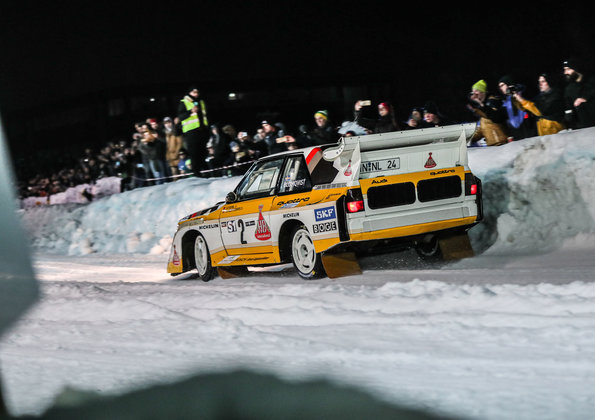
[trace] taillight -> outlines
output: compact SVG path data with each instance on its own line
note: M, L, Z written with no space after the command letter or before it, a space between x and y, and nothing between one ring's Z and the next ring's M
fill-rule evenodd
M478 188L475 176L470 173L466 173L465 176L465 194L468 195L476 195L478 191Z
M358 188L354 188L356 189L351 189L347 191L346 198L346 209L348 213L354 213L364 211L364 206L363 197L361 191L362 190Z

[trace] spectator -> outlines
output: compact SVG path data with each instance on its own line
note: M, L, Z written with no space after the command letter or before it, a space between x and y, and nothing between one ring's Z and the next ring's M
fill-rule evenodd
M255 143L262 142L263 142L265 137L266 137L266 134L263 127L258 127L254 136L253 135L253 140Z
M425 128L429 126L424 119L424 109L419 107L414 107L412 110L406 123L407 127L412 129L421 128Z
M563 69L566 82L566 86L564 92L564 97L566 108L567 125L571 128L583 128L595 125L595 80L592 76L588 75L581 61L577 58L571 58L563 62Z
M279 130L278 126L267 120L261 122L265 135L264 141L267 146L267 150L268 154L272 154L288 150L287 145L288 139L283 131Z
M250 161L256 160L261 157L266 156L267 152L264 142L255 142L250 136L247 132L238 132L237 140L241 148L243 148L247 153Z
M506 75L500 78L498 82L499 89L503 96L503 105L506 110L507 116L506 122L508 131L513 140L520 140L531 136L532 132L529 126L530 122L528 118L528 114L519 107L513 97L514 93L518 92L522 93L525 89L525 86L521 84L515 83L513 77Z
M211 133L210 138L207 144L207 156L205 159L206 163L206 167L211 171L207 173L207 176L220 176L221 173L214 170L221 167L230 154L230 144L233 139L229 136L230 126L226 126L227 133L220 129L217 124L211 125Z
M504 108L500 97L489 93L487 89L487 84L484 80L480 80L473 85L467 106L479 119L478 128L470 140L472 145L485 138L486 146L496 146L504 144L508 142L508 136L506 128L506 119L507 115Z
M451 124L451 123L439 110L437 106L434 102L427 102L424 107L424 112L423 116L425 125L425 127L434 127L445 126Z
M150 129L146 129L143 133L144 137L139 145L139 149L148 163L150 171L156 185L164 184L165 169L165 165L163 161L160 157L160 150L161 146L156 132Z
M564 103L561 91L550 83L550 77L546 74L541 74L538 79L539 95L532 101L523 98L521 92L515 92L513 96L519 107L533 114L537 119L536 126L538 135L542 136L556 133L566 128L564 118Z
M166 148L166 161L170 171L171 175L175 175L179 174L178 168L179 156L179 152L182 147L182 137L178 125L175 125L171 117L165 117L163 120L163 131L165 136Z
M179 152L178 171L181 174L192 174L191 161L186 151L183 147Z
M396 121L393 106L387 102L383 102L378 105L378 119L373 119L362 117L362 107L368 105L363 105L361 100L359 100L355 103L354 110L354 122L367 129L369 133L382 133L402 130Z
M309 130L306 126L302 126L300 130L303 134L298 139L298 143L299 147L302 147L335 143L338 139L338 134L336 129L329 119L329 115L327 110L320 110L314 113L315 128Z
M208 126L207 110L204 100L200 98L200 93L199 89L195 87L191 87L188 94L182 98L178 107L178 117L181 122L182 128L182 136L185 149L186 148L192 163L192 169L196 177L200 176L200 171L205 168L206 148L206 144L210 136Z

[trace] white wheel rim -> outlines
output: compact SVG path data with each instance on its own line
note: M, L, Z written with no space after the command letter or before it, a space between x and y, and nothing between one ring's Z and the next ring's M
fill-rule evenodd
M306 274L311 272L314 268L316 258L316 254L313 242L308 232L302 229L295 234L292 243L292 252L294 264L299 271Z
M194 248L196 268L201 275L205 273L207 269L209 256L207 246L205 242L203 237L199 236L195 242L195 250Z

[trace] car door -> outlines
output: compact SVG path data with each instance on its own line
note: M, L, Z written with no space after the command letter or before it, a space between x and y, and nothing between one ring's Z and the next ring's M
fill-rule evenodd
M232 203L227 203L222 209L220 219L221 238L228 255L272 253L272 234L270 226L270 210L278 187L280 175L284 161L284 157L268 160L256 163L244 177L236 189L237 200Z

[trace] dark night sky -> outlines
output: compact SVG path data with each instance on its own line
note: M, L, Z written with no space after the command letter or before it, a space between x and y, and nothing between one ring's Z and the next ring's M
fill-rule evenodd
M454 2L435 7L419 1L412 5L383 6L375 2L300 2L298 6L283 1L243 2L193 2L198 6L185 10L185 3L176 2L148 3L139 8L102 2L80 2L59 7L52 2L36 2L34 6L17 2L5 2L0 8L0 75L0 107L5 110L46 103L107 88L179 81L197 81L258 79L358 77L365 81L381 74L398 80L405 96L437 94L446 87L466 92L472 83L481 78L494 82L503 74L511 73L533 86L539 71L560 71L560 63L568 55L592 45L593 17L585 11L529 2L499 3L492 9L474 3Z

